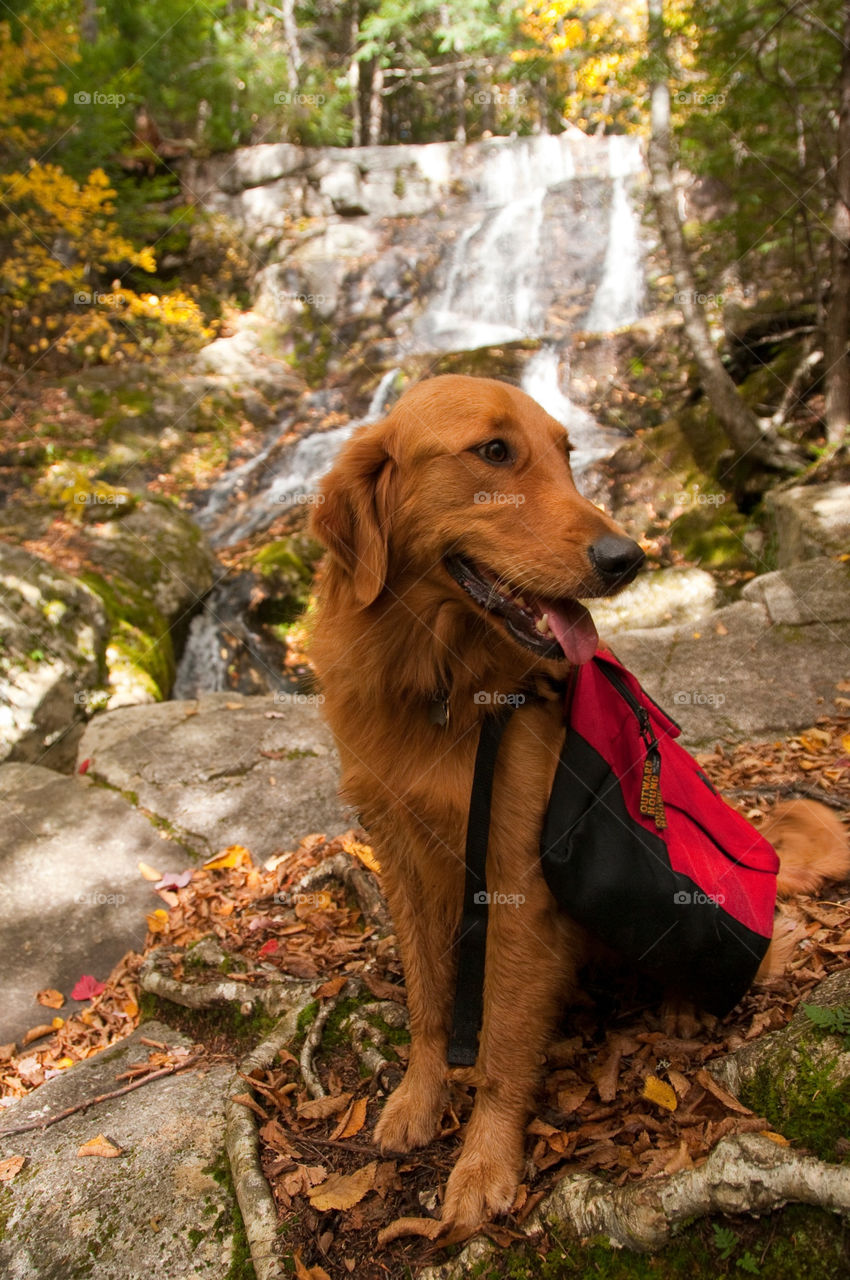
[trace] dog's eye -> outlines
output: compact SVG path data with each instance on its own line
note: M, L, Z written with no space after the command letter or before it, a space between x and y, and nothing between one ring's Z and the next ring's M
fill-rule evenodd
M484 460L492 464L502 464L512 460L511 450L506 442L500 438L496 438L479 445L475 450Z

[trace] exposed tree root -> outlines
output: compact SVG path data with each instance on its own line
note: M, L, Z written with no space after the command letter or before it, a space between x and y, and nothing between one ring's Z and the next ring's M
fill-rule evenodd
M312 1098L319 1098L327 1096L324 1088L313 1065L313 1057L320 1046L325 1026L330 1016L336 1008L341 998L348 993L348 983L336 996L327 1000L318 1010L307 1035L300 1056L300 1068L306 1086Z
M312 892L333 880L340 882L355 896L365 918L382 929L390 930L391 926L388 911L375 880L351 855L340 853L324 860L308 871L289 891L293 895Z
M759 1134L749 1133L722 1140L700 1167L662 1178L652 1179L617 1188L594 1176L577 1174L562 1180L523 1227L530 1236L547 1227L570 1232L580 1239L603 1235L614 1244L644 1253L664 1246L682 1222L713 1213L761 1215L790 1203L803 1203L844 1214L850 1214L850 1169L797 1154ZM421 1271L419 1280L460 1280L475 1262L495 1251L495 1247L477 1236L453 1261Z
M225 1106L225 1142L237 1199L244 1223L257 1280L283 1280L288 1274L276 1249L279 1225L277 1206L260 1164L257 1126L253 1114L249 1108L234 1100L234 1095L244 1092L244 1076L249 1076L253 1070L269 1068L279 1050L287 1048L297 1033L299 1015L310 1001L311 993L304 989L300 1002L294 1003L269 1036L251 1051L240 1063L229 1088Z

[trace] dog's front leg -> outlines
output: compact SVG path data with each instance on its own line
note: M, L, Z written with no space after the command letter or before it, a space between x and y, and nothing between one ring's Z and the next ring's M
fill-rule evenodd
M484 1016L477 1063L478 1088L461 1155L449 1179L444 1200L443 1219L469 1231L487 1217L511 1209L523 1164L524 1129L551 1029L564 996L575 976L575 954L570 925L558 914L540 875L521 892L492 894L487 940Z
M454 986L454 962L452 946L460 915L463 887L463 867L449 857L441 868L434 852L412 859L382 861L382 886L386 895L400 948L406 986L411 1038L409 1062L405 1077L386 1104L375 1130L375 1140L384 1151L404 1151L427 1144L436 1135L447 1097L447 1070L446 1055ZM433 874L424 877L419 868L430 867Z

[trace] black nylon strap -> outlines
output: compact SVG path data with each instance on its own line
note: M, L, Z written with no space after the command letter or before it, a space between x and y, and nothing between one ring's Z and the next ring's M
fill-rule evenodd
M482 1022L488 904L486 877L486 859L488 847L493 776L500 740L514 708L508 705L496 715L486 717L482 724L476 756L470 801L466 841L466 867L463 912L458 943L458 958L453 1019L448 1051L448 1062L453 1065L475 1065L478 1037Z

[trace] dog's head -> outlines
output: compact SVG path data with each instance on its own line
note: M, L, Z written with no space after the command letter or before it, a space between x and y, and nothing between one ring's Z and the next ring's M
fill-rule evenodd
M423 381L405 394L385 420L355 433L322 484L321 501L314 510L313 528L351 584L360 607L371 607L387 588L397 593L413 582L426 582L459 599L519 644L542 657L584 662L595 652L597 637L593 621L579 598L611 595L632 580L644 560L643 552L622 530L576 490L569 464L570 445L564 428L522 391L495 380L449 375Z

